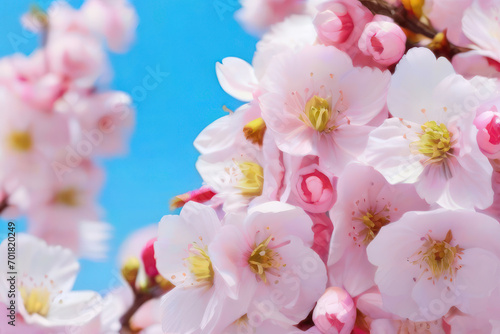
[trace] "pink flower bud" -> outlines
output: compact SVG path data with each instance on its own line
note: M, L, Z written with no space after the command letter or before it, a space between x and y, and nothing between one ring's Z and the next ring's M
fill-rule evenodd
M496 107L493 107L491 111L487 111L480 114L474 121L474 123L478 130L477 136L477 140L479 147L485 156L491 159L500 159L500 113L498 112Z
M156 262L154 248L154 244L158 238L154 238L149 240L146 244L142 251L141 255L145 270L146 274L150 277L153 278L160 274L159 273L156 266Z
M388 18L377 15L373 21L366 25L364 30L358 42L359 49L366 55L370 56L378 63L387 66L391 65L399 61L405 53L406 47L406 35L398 25L394 23Z
M345 42L353 30L354 26L352 18L349 14L346 7L340 3L335 3L328 9L320 13L315 17L314 22L320 39L336 44Z
M316 327L324 334L349 334L353 330L356 318L356 307L352 298L345 290L339 287L329 287L318 301L313 313L313 320Z
M318 13L315 18L314 21L320 43L327 45L333 45L346 52L351 49L361 34L363 27L371 20L373 16L370 11L363 6L356 0L334 0L323 3L317 7Z
M336 200L336 186L337 178L330 175L326 175L327 171L323 171L315 164L311 164L299 170L294 177L295 189L292 189L296 199L290 201L300 206L307 211L315 213L322 213L328 211L332 207Z

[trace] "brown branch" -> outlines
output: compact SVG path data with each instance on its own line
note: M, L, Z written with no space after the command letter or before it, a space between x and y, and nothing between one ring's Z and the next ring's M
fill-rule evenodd
M158 298L166 292L160 286L156 286L146 292L134 292L134 303L130 307L124 314L120 319L121 327L120 334L132 334L137 333L136 329L131 328L130 321L132 317L139 309L143 305L150 300Z
M361 4L371 11L374 15L378 14L387 16L392 18L396 24L414 33L422 35L433 40L439 33L430 25L423 22L417 17L411 13L410 13L402 6L394 6L388 3L384 0L359 0ZM447 41L446 41L440 49L434 49L428 46L437 56L443 56L450 59L458 53L468 51L469 49L457 46Z
M407 29L415 33L423 35L429 38L433 39L437 33L435 29L428 25L420 21L416 16L411 14L402 6L393 6L389 4L383 0L358 0L375 15L378 14L388 16L392 18L396 24L403 28Z

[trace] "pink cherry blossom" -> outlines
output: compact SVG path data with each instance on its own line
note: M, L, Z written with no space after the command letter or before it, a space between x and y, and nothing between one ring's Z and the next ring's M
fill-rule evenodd
M24 103L20 98L0 87L0 99L3 103L3 107L0 112L3 120L0 126L0 157L0 178L6 191L10 194L21 185L42 189L52 174L50 167L51 160L60 149L70 142L68 117L58 114L41 112Z
M88 95L71 96L66 96L65 100L58 103L55 109L61 113L71 115L76 121L73 128L71 148L77 152L83 146L88 146L87 156L102 155L109 156L126 153L128 143L135 121L135 115L131 105L132 101L130 96L122 92L114 91L101 92Z
M375 280L381 293L385 309L403 318L408 318L412 321L434 321L447 314L451 307L455 307L467 314L486 318L496 316L500 306L496 297L499 287L498 276L500 272L500 248L493 240L500 236L500 224L495 220L485 215L471 211L450 211L441 209L436 211L407 213L398 221L383 228L367 248L368 258L377 268Z
M328 261L329 276L331 284L344 287L351 296L357 296L375 285L374 278L376 268L368 260L366 250L367 246L375 239L382 228L396 221L405 213L409 211L422 211L430 209L427 203L419 197L413 185L400 184L396 185L389 184L382 175L370 167L359 164L353 163L347 166L338 183L339 199L330 212L330 216L334 224L333 234L330 245L330 253Z
M57 246L49 246L44 242L30 235L19 234L16 241L16 266L17 278L15 284L17 293L15 298L16 304L17 316L26 333L55 333L62 332L70 328L75 333L82 334L91 332L98 333L100 326L99 316L102 310L102 299L98 293L91 291L71 291L73 287L79 267L77 260L70 250ZM6 309L5 305L9 305L12 297L8 296L10 288L7 261L2 266L2 277L0 287L0 301L2 309ZM7 253L8 243L7 238L0 246L1 250ZM0 326L3 333L6 328L13 328L4 321Z
M262 197L262 201L270 200L271 194L263 191L266 189L272 192L271 188L264 185L268 181L275 182L272 178L266 176L272 174L269 170L273 168L272 164L267 164L267 157L274 154L277 149L272 136L268 133L266 124L261 117L260 108L255 101L239 108L236 112L217 120L202 131L195 141L194 145L201 154L196 165L198 171L207 185L211 187L216 194L211 201L216 203L224 201L223 209L227 212L232 212L244 210L255 199Z
M0 84L7 89L18 96L23 102L38 110L45 112L50 112L54 104L64 93L67 88L63 78L54 73L50 72L47 65L47 60L46 54L43 50L39 50L28 56L18 54L0 59Z
M49 64L50 71L60 76L74 81L74 84L80 87L91 87L101 75L105 68L106 57L98 41L91 36L74 32L72 33L56 34L52 35L48 42L46 51Z
M159 224L158 239L155 245L157 268L161 275L177 286L164 296L161 303L163 331L167 333L210 333L215 325L225 328L242 315L244 312L238 303L227 304L228 294L226 290L224 280L231 276L227 272L223 274L215 264L214 253L211 248L221 232L221 223L215 211L209 207L193 202L188 202L182 210L180 216L164 216Z
M371 21L373 17L372 13L358 1L352 0L334 0L321 3L317 8L318 12L315 17L314 22L318 35L318 40L325 45L333 45L352 56L358 52L357 46L358 40L361 36L365 25Z
M380 64L388 66L398 62L406 51L406 36L402 29L390 19L383 16L377 15L374 20L366 25L358 42L358 45L361 51L366 55L371 56L374 60Z
M81 166L71 170L65 177L64 181L58 181L55 175L51 175L52 183L45 184L45 189L36 191L29 187L21 187L19 193L27 195L20 197L20 202L28 201L27 214L30 221L29 232L45 240L50 244L61 245L71 249L79 255L90 258L103 258L107 250L106 241L110 238L110 225L99 221L100 209L96 203L96 197L102 182L102 171L87 161Z
M389 73L369 68L354 68L348 55L331 46L306 47L296 54L289 54L274 58L262 82L263 93L259 98L262 110L262 116L267 124L268 130L272 132L277 145L283 152L299 156L314 155L321 156L325 167L335 174L340 173L346 164L351 161L364 150L368 133L372 128L366 125L384 111L386 89L390 77Z
M322 334L350 334L354 326L356 315L356 307L351 297L344 289L337 287L329 287L318 301L313 313L313 321Z
M391 184L402 183L415 183L418 194L429 203L435 203L447 208L487 208L492 204L493 194L491 187L491 178L492 168L486 157L481 153L475 139L478 130L472 125L476 111L467 100L479 94L476 86L455 73L450 63L444 58L437 59L429 50L422 48L414 48L407 53L400 62L392 78L388 96L388 108L394 118L389 119L371 133L363 160L380 172Z
M495 33L490 33L500 30L500 24L498 17L500 14L500 4L494 0L474 0L471 4L465 11L462 20L462 26L464 34L477 46L475 48L479 54L490 58L500 63L500 49L499 45L500 37Z
M280 202L270 202L253 207L246 215L226 215L225 224L209 247L214 267L219 271L238 304L246 308L248 313L251 309L272 305L271 309L263 315L264 319L286 320L297 323L307 316L316 301L324 290L326 283L326 271L323 263L317 254L310 249L313 243L312 221L303 210Z

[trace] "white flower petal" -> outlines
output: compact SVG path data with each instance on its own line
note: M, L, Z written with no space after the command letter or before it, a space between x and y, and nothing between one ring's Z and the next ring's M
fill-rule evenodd
M216 73L220 84L226 93L241 101L248 102L253 99L253 92L257 89L258 83L252 66L243 60L235 57L230 57L223 59L222 63L216 63Z

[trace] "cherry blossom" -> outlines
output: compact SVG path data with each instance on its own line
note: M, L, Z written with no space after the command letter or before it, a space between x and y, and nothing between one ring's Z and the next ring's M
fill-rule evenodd
M434 321L447 314L451 307L455 307L467 314L485 318L497 316L499 307L498 300L495 296L498 292L499 285L498 278L500 267L500 250L497 244L486 240L495 240L495 236L500 234L500 226L497 221L485 215L471 211L450 211L441 209L435 211L406 213L398 222L385 226L367 248L368 260L377 267L375 282L380 290L385 309L401 317L416 321Z
M354 68L348 55L331 46L316 46L305 48L296 54L275 57L261 84L264 92L259 98L263 117L269 130L273 133L278 148L287 153L299 156L321 155L324 165L334 173L340 173L347 163L351 161L364 150L368 134L373 127L367 125L380 114L384 112L386 90L390 75L377 69L365 68ZM366 94L360 92L371 92Z
M404 183L416 184L417 193L429 203L436 203L447 208L458 208L471 209L475 207L484 209L492 204L493 196L491 185L491 177L492 169L486 157L480 152L476 139L477 129L472 125L475 115L475 109L468 106L467 99L475 95L477 91L473 84L455 73L450 63L444 58L436 59L430 51L422 48L417 48L409 51L399 64L392 78L388 96L388 107L393 116L372 132L363 159L381 173L391 184Z

